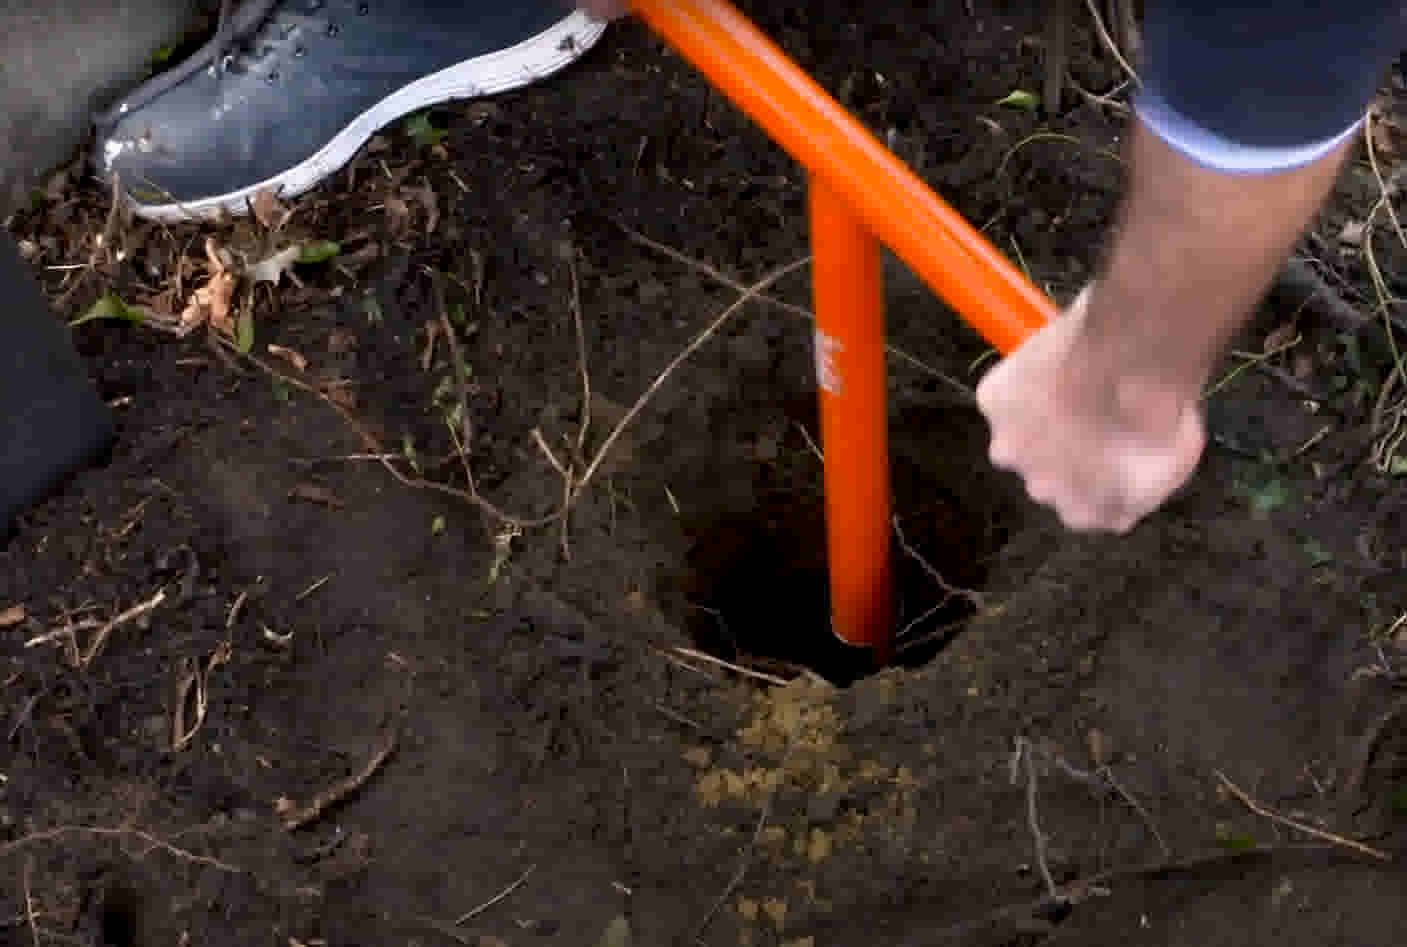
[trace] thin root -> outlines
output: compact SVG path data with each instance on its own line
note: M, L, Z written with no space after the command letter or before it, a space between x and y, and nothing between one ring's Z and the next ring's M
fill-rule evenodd
M398 730L391 726L384 734L381 743L365 765L360 770L319 793L306 805L300 806L285 797L279 799L275 807L285 830L293 831L311 824L319 819L331 808L355 793L368 782L395 750L398 739Z
M1280 824L1329 843L1343 847L1381 861L1391 861L1391 856L1381 850L1357 841L1301 823L1266 807L1254 800L1220 771L1216 771L1216 775L1224 787L1252 812Z

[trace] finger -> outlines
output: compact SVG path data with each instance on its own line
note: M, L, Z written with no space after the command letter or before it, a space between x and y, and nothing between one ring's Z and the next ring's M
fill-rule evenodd
M1016 453L1010 438L994 436L989 446L988 454L991 464L996 468L1002 470L1014 470L1016 466Z

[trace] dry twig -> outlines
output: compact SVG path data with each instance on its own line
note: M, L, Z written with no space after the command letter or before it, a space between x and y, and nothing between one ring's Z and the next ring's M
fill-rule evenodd
M1027 742L1028 751L1037 752L1069 778L1087 786L1096 793L1114 792L1122 798L1142 819L1156 840L1165 858L1171 857L1171 850L1151 816L1138 800L1117 779L1109 765L1103 764L1091 772L1075 766L1049 747Z
M673 248L638 232L618 220L617 224L630 239L706 276L717 284L739 293L747 292L748 286L702 261L692 258ZM886 353L912 368L948 386L958 394L964 403L975 405L975 397L972 387L928 365L916 357L893 345L885 344ZM758 301L788 313L814 322L815 314L810 310L764 293L760 293L755 297Z
M610 449L628 426L679 366L691 356L719 331L737 312L776 282L809 264L811 258L807 256L778 268L745 290L736 300L727 307L672 360L624 415L606 437L580 479L573 493L573 500L577 499L593 478Z
M144 830L122 827L59 826L51 829L37 831L0 845L0 859L39 842L54 841L73 835L101 838L135 838L147 844L152 849L159 849L182 860L215 868L228 873L241 874L244 870L213 857L199 855L180 848ZM144 852L134 857L143 857L148 853Z
M134 606L105 622L86 620L75 623L69 622L58 628L31 638L25 642L25 647L30 648L58 642L64 644L71 666L84 670L96 659L103 649L108 638L117 628L152 611L165 601L166 595L165 590L161 589L149 599ZM86 648L79 648L77 635L79 631L97 629Z
M921 941L905 941L905 947L925 947L940 943L968 943L973 935L1006 925L1023 925L1031 919L1077 902L1093 894L1107 894L1106 886L1114 882L1136 880L1158 880L1205 869L1291 855L1318 856L1342 852L1337 847L1322 845L1283 845L1207 853L1176 860L1164 860L1128 868L1111 869L1067 884L1062 894L1053 898L1047 895L1033 901L1001 907L975 919L960 922L943 929L926 931Z
M398 729L390 726L383 736L381 743L365 765L358 771L320 792L306 805L300 806L286 797L281 797L276 804L276 811L284 828L291 831L304 827L320 819L326 811L354 794L368 782L395 750L398 738Z
M1048 841L1039 824L1037 801L1038 790L1034 756L1030 742L1024 737L1017 737L1015 753L1011 762L1012 776L1015 782L1017 766L1024 766L1026 781L1025 789L1028 827L1033 839L1035 856L1038 868L1047 890L1047 895L1053 900L1060 900L1062 895L1055 882L1048 863Z
M461 926L506 899L526 882L535 869L536 865L530 865L517 879L501 891L486 901L466 912L453 922L456 927Z
M1224 787L1252 812L1280 824L1329 843L1340 846L1381 861L1391 861L1391 856L1381 850L1357 841L1301 823L1266 807L1255 801L1221 771L1216 771L1216 775Z
M1103 17L1099 12L1096 0L1084 0L1094 22L1095 28L1100 40L1133 82L1139 85L1139 79L1137 73L1129 63L1106 27Z
M1352 795L1361 791L1367 779L1367 773L1376 752L1377 746L1389 726L1407 711L1407 697L1400 697L1389 709L1374 720L1360 740L1356 751L1354 766L1345 784L1345 791Z
M32 860L27 858L23 871L23 891L25 916L30 932L33 947L40 947L41 939L37 921L37 915L32 897L31 886Z
M780 686L791 684L790 680L774 675L744 667L691 648L681 647L676 647L672 649L674 653L683 657L711 664L745 677Z

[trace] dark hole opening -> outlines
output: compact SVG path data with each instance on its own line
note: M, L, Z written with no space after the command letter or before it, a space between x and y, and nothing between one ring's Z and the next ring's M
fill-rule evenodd
M831 633L823 499L780 492L764 499L750 512L697 518L687 525L693 543L687 562L684 624L699 650L752 669L786 676L800 665L841 687L879 671L871 651L852 647ZM907 548L894 541L896 624L890 667L919 668L949 645L976 609L969 597L947 593L928 571L931 566L952 587L980 591L994 542L985 513L965 511L952 496L932 490L920 505L900 510L900 525Z
M114 884L105 891L99 915L100 936L103 947L138 947L139 900L135 891L128 887Z

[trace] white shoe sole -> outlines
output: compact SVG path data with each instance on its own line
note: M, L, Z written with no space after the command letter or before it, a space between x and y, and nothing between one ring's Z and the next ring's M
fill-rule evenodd
M248 213L251 201L261 190L269 189L286 199L303 194L344 167L377 132L398 119L422 109L448 101L479 98L523 87L557 72L583 55L604 33L607 24L577 10L548 29L511 47L461 62L405 86L358 116L316 153L295 166L267 180L227 194L191 201L158 205L141 203L127 198L133 213L142 218L165 223L214 218L225 212L238 217Z

